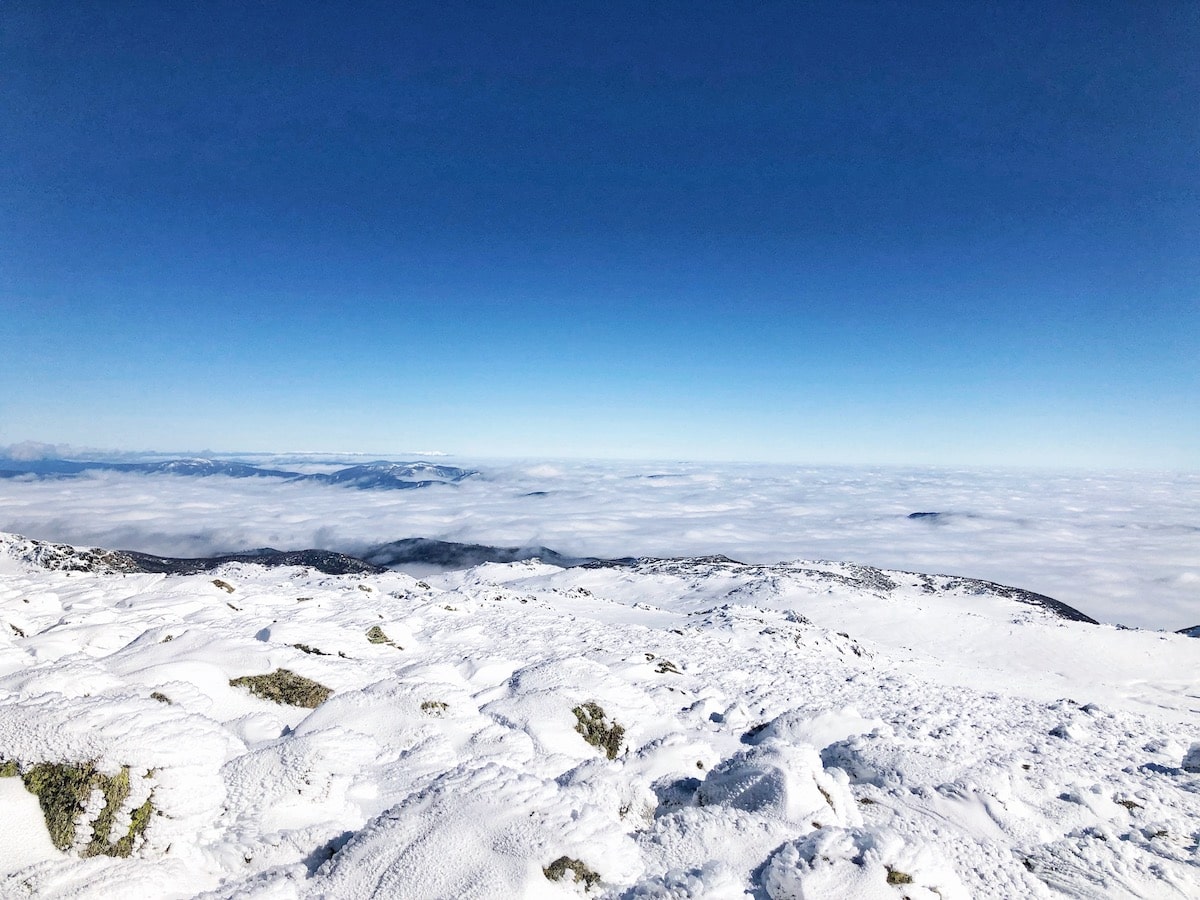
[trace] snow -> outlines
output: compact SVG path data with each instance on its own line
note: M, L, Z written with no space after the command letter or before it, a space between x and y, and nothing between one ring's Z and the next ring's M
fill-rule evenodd
M0 818L0 875L18 871L41 862L63 859L65 855L54 846L47 831L37 799L25 789L18 778L2 778L0 782L0 807L5 813Z
M442 897L763 898L1200 897L1199 641L1183 636L1067 621L1038 606L965 590L925 591L920 577L828 562L749 566L711 560L644 562L633 567L561 569L536 562L486 565L418 580L400 572L340 576L238 563L196 577L49 571L29 561L29 542L0 538L0 760L90 762L109 772L126 765L158 811L131 858L80 858L51 848L35 802L16 778L3 778L0 896L273 898ZM228 682L281 667L320 682L334 691L316 710L276 705ZM578 734L573 709L591 701L625 732L612 760ZM542 870L561 857L578 860L600 878L595 885L549 880ZM397 646L369 642L365 634L377 624Z

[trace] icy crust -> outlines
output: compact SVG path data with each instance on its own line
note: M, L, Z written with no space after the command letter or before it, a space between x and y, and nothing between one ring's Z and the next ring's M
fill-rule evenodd
M834 563L756 568L710 559L566 570L532 561L486 565L421 581L400 573L326 575L307 569L230 564L201 575L106 574L11 565L0 578L0 762L91 764L108 774L128 768L156 810L131 858L91 857L49 847L35 801L6 804L0 897L448 897L759 898L1200 897L1200 720L1195 701L1200 644L1186 637L1087 625L983 589L925 591L923 576L855 571ZM273 703L229 682L282 669L319 682L332 692L313 709ZM576 708L588 710L586 721L621 726L612 757L586 740ZM23 790L7 776L5 799Z

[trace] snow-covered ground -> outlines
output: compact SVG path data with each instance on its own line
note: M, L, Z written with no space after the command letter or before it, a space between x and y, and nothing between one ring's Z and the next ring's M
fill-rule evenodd
M1200 775L1183 763L1200 737L1200 639L1065 620L1042 606L970 583L835 563L746 566L719 559L644 561L633 567L559 569L534 562L494 564L418 580L402 573L332 576L304 569L233 565L194 577L45 570L33 564L30 541L0 538L0 763L91 763L109 775L128 767L133 788L117 818L122 826L148 797L155 811L130 858L85 857L53 847L36 802L17 777L0 778L0 894L6 897L477 898L519 897L718 898L1200 897ZM333 690L316 709L275 704L229 681L287 668ZM80 816L77 845L85 844L103 801L97 797ZM594 747L577 728L599 714Z

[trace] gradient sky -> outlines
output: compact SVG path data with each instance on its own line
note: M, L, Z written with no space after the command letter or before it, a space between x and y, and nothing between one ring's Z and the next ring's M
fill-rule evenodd
M1200 7L1197 3L361 3L65 3L7 0L0 16L0 444L30 439L126 449L441 449L458 454L1200 468Z

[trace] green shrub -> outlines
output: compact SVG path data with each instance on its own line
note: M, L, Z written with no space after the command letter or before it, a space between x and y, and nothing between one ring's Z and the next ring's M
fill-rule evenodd
M572 709L577 721L575 730L583 736L586 742L604 751L608 759L615 759L619 752L625 731L624 727L615 722L609 725L604 710L597 704L590 701Z
M575 882L583 882L587 890L600 881L600 875L580 860L562 856L543 868L543 873L548 880L555 881L562 881L568 872L571 873Z
M315 647L302 643L296 643L291 646L309 655L329 656L330 654Z
M126 857L131 854L135 843L144 833L153 812L153 803L150 798L131 814L131 822L125 834L113 842L112 827L130 794L130 776L128 766L111 776L99 772L92 763L66 764L42 763L28 767L22 776L26 788L38 798L52 843L61 850L71 850L76 838L76 821L95 790L100 789L104 799L104 805L92 824L93 837L82 851L82 856L109 856Z
M366 632L366 636L369 642L373 644L383 644L399 648L394 641L389 638L379 625L374 625Z
M126 857L131 854L135 840L143 835L153 813L154 808L149 797L143 804L132 812L130 826L126 834L119 839L113 847L112 855Z
M265 675L245 676L233 679L229 682L232 687L245 687L258 697L280 704L308 708L316 708L332 694L332 690L316 681L306 678L286 669L278 669Z

